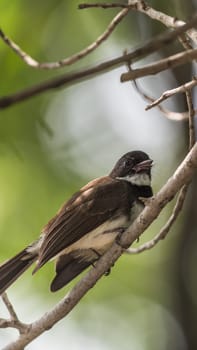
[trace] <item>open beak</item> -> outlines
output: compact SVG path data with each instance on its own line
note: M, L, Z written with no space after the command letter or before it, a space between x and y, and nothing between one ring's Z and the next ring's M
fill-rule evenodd
M134 169L136 173L137 173L148 170L152 167L153 163L153 160L149 159L144 161L143 161L137 164L133 167L133 171Z

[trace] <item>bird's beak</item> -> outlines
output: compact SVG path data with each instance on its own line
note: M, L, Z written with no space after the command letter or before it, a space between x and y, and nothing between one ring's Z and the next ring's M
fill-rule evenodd
M133 170L137 173L148 170L152 167L153 163L153 160L149 159L144 161L143 161L137 164L133 167Z

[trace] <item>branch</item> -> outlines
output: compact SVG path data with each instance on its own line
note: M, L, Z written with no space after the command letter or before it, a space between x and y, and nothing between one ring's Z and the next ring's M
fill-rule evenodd
M166 14L156 10L150 6L143 0L129 0L129 5L135 6L135 8L137 11L145 14L152 19L156 20L162 23L167 27L172 28L176 28L185 24L185 22L181 20L179 20L175 17L172 17ZM197 32L195 29L191 29L187 31L187 35L197 44Z
M145 66L137 69L133 69L130 71L122 74L121 77L121 82L125 82L150 75L154 75L158 73L167 69L176 67L192 61L197 58L197 49L193 49L193 50L184 51L179 53L160 60L155 63L152 63Z
M184 112L174 112L165 108L159 104L157 104L158 109L159 109L164 116L168 119L176 121L183 121L188 120L189 116L189 115L188 111ZM142 89L139 85L136 80L133 81L134 85L134 86L137 91L142 97L144 99L147 101L151 102L151 105L154 104L155 100L142 90ZM131 70L131 68L129 64L128 63L127 67L130 72ZM197 110L195 109L194 108L194 112L197 113ZM145 109L147 110L148 108L146 107ZM170 89L169 91L171 91Z
M41 63L37 61L20 48L16 43L6 36L2 29L0 29L0 36L5 43L28 65L34 68L43 69L54 69L62 67L68 65L70 65L81 59L94 50L105 40L106 40L120 22L128 13L130 9L135 8L135 6L122 5L122 7L126 7L116 15L109 25L104 33L99 37L90 45L81 51L67 58L54 62L48 62ZM174 40L179 36L184 33L190 28L194 26L197 22L197 13L187 24L181 21L182 25L173 31L160 36L149 42L143 46L138 50L135 51L136 55L135 55L129 59L133 59L142 55L146 54L150 54L162 47L164 45L168 44ZM108 7L117 7L118 4L109 4ZM92 7L96 5L90 5ZM142 50L142 53L139 51Z
M62 318L66 316L86 293L95 285L98 280L116 261L124 251L127 248L132 244L157 217L166 204L173 199L176 194L185 184L189 184L197 167L197 142L194 146L172 176L162 188L149 202L141 214L129 228L129 229L124 232L118 244L116 241L106 254L100 258L95 268L92 268L57 305L38 320L34 322L30 325L29 330L26 334L22 334L19 338L2 349L3 350L20 350L45 331L49 329Z
M176 121L187 121L189 118L189 113L188 111L184 112L174 112L163 107L162 105L158 104L157 106L158 108L165 117L171 120ZM133 81L135 87L138 93L147 101L151 102L151 106L155 101L155 99L151 97L146 93L145 93L136 81ZM194 109L194 113L196 114L197 113L197 109ZM170 89L169 91L171 91ZM146 108L147 110L147 107Z
M91 68L72 73L66 74L41 83L25 89L14 94L3 97L0 98L0 108L6 108L37 95L52 89L56 89L62 87L62 86L67 87L82 81L116 68L126 63L136 60L138 60L146 55L150 54L154 52L164 45L167 45L175 39L175 38L197 22L197 15L195 15L192 20L183 26L169 33L169 32L163 34L157 37L146 43L130 53L123 55L111 60L102 63Z
M175 121L184 121L188 120L189 116L189 115L188 111L184 112L174 112L163 107L162 105L158 104L157 107L166 118ZM133 81L134 85L138 93L147 101L151 102L151 104L154 103L155 100L142 90L142 89L136 81ZM195 113L197 113L197 110L195 110Z
M22 334L26 333L29 328L29 327L27 324L23 323L19 320L17 315L12 304L11 303L6 293L5 292L2 296L2 299L10 315L10 319L4 319L0 318L0 328L9 328L7 327L15 328L20 332L18 333Z
M194 144L196 139L195 134L195 123L194 121L195 111L193 107L192 96L191 90L187 90L186 93L186 98L188 107L189 115L189 149L191 149Z
M185 24L185 22L174 17L168 15L162 12L156 10L150 6L143 0L128 0L128 4L118 3L104 3L86 4L86 3L79 5L80 10L81 9L92 8L97 8L99 7L104 9L113 8L125 8L127 7L142 13L146 15L152 19L156 20L164 24L166 27L171 28L176 28ZM197 45L197 32L195 29L192 29L188 30L187 34Z
M5 292L2 296L2 299L3 301L6 306L12 320L13 319L18 320L17 314L16 313L11 303L8 298L7 294Z
M24 61L27 65L37 69L55 69L63 67L67 65L70 65L78 61L86 56L100 46L111 34L124 17L128 14L130 8L126 8L119 12L113 19L107 28L102 35L101 35L91 44L79 52L67 58L54 62L45 62L41 63L37 61L20 48L18 45L5 35L1 28L0 31L0 36L4 42L5 43Z
M80 9L97 8L107 9L112 8L125 8L134 7L132 6L127 4L119 3L108 3L110 4L104 3L92 3L94 4L88 3L81 3L83 4L79 4L78 8Z
M190 81L176 88L169 90L165 91L158 99L154 100L155 101L148 105L147 104L146 110L148 110L156 106L170 97L174 96L175 94L182 93L186 92L190 90L197 85L197 77L192 77L194 78Z
M175 205L172 213L166 224L165 224L157 235L151 240L143 244L137 248L131 248L126 250L125 252L129 254L133 254L140 253L146 250L148 250L154 247L160 240L164 239L169 232L172 226L176 220L182 209L186 196L188 188L188 183L187 185L183 185L183 186L180 191ZM195 112L193 107L191 90L187 90L189 91L186 91L186 96L188 108L189 122L189 150L191 150L195 143L195 133L194 120Z

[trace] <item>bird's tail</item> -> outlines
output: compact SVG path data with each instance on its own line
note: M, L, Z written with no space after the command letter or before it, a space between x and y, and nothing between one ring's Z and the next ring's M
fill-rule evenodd
M36 249L33 249L34 245L32 245L27 247L15 256L9 260L8 260L1 265L0 266L0 295L22 274L37 258L37 253Z

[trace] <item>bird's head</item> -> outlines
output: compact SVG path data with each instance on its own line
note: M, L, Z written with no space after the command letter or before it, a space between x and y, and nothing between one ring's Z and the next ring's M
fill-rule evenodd
M134 185L141 186L149 186L151 182L151 168L153 164L153 162L146 153L145 153L141 151L133 151L125 154L118 160L113 169L109 175L113 178L127 181Z

